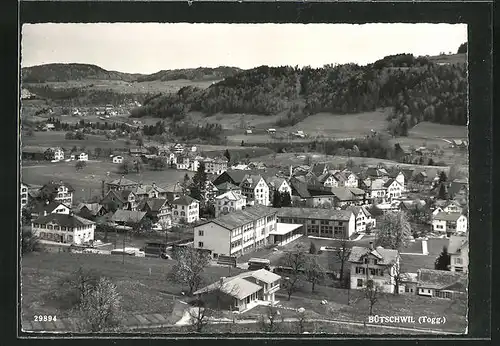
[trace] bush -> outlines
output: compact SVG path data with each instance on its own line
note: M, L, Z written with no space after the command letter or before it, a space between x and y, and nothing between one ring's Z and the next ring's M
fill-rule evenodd
M317 250L315 243L311 242L310 244L309 253L312 254L317 254L318 251Z

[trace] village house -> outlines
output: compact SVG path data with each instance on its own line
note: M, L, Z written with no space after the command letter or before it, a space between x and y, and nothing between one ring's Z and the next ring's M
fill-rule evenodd
M364 205L366 202L366 194L364 190L358 188L352 187L339 187L335 188L331 188L330 190L334 197L333 200L333 206L343 208L347 206Z
M39 194L41 196L53 196L55 201L63 203L69 206L71 206L73 202L73 196L74 188L68 184L61 181L59 183L51 182L42 186Z
M344 239L350 238L354 233L356 229L356 221L355 216L352 211L346 210L338 210L314 208L281 207L276 209L279 223L298 224L303 225L303 234L307 236L313 236L325 238Z
M88 161L88 154L83 152L76 154L76 157L78 161Z
M365 247L353 246L349 255L348 261L351 265L350 270L350 289L363 289L367 287L367 282L371 281L376 285L378 285L383 292L389 293L393 293L395 288L395 275L399 272L400 262L400 256L398 250L386 249L381 246L374 248L372 241L369 247Z
M130 190L109 190L100 202L101 205L105 206L107 210L112 210L110 211L119 210L136 210L138 200L134 192Z
M450 258L450 271L457 272L461 272L468 273L469 258L468 254L469 250L469 246L467 237L461 236L456 236L452 235L449 240L448 251Z
M406 178L404 172L400 170L396 170L388 176L392 179L393 179L400 184L402 188L401 191L401 192L405 192L406 188L405 187L405 182Z
M23 183L21 183L20 186L20 205L21 209L24 209L28 203L29 194L28 193L28 185Z
M172 221L175 223L180 223L184 222L188 224L195 222L199 220L199 201L189 196L185 195L184 196L180 196L170 201L169 202L172 207Z
M215 197L215 201L214 205L215 209L215 217L219 217L220 215L229 213L237 210L241 210L245 208L247 204L246 197L239 193L235 191L228 191Z
M453 201L445 201L439 202L441 201L436 201L436 208L432 211L432 215L434 216L438 214L443 212L448 213L462 213L463 209L461 205L456 201L452 200Z
M354 188L358 188L358 176L352 172L348 171L347 169L340 173L345 177L344 185L345 187Z
M254 251L267 245L270 232L276 229L276 211L272 208L260 205L232 212L194 227L194 248L208 250L213 258L217 258L221 255L238 257L244 254Z
M218 157L213 159L211 158L207 158L204 160L205 168L205 172L208 174L214 174L219 175L228 170L228 160L224 157Z
M229 182L225 182L214 187L217 189L217 193L218 195L223 194L229 191L233 191L237 193L241 194L242 192L240 187Z
M385 196L390 202L393 198L399 198L401 197L403 190L403 186L395 179L391 178L385 182L383 186L386 189Z
M64 152L62 148L56 147L55 148L49 147L43 147L35 146L37 147L30 146L26 146L22 148L22 159L42 161L43 160L56 160L60 161L64 160Z
M80 203L74 210L75 214L78 214L78 216L91 220L93 220L98 217L105 215L109 211L107 211L106 207L98 203Z
M382 168L372 167L368 167L364 173L366 176L372 179L376 179L379 178L385 180L389 177L389 174L386 169Z
M172 151L177 154L181 154L184 150L184 146L183 145L178 143L173 146Z
M453 199L462 198L467 199L468 191L468 183L467 179L455 179L455 180L451 182L447 190L448 194L449 197Z
M90 242L94 240L95 223L94 222L75 215L71 212L66 213L52 213L39 217L32 222L32 233L42 241L48 241L60 243L79 244Z
M177 158L175 165L175 168L178 170L189 170L191 165L190 164L190 160L189 156L185 155L179 155Z
M168 150L169 151L161 150L163 151L159 151L159 155L166 158L167 162L169 167L176 167L177 161L177 155L174 153Z
M313 165L311 170L314 175L319 176L326 174L329 170L328 164L324 163L317 163Z
M430 297L452 299L465 294L467 289L467 278L465 274L460 272L454 271L423 269L419 269L417 275L417 295Z
M214 186L218 186L224 183L230 183L237 186L240 186L244 179L244 178L250 173L245 170L238 170L232 169L224 172L218 176L213 180Z
M123 156L117 155L118 156L113 156L112 158L112 162L116 164L120 164L123 163L124 159Z
M467 217L461 213L444 212L440 212L432 216L432 226L433 232L444 234L448 236L455 235L465 234L467 231Z
M166 226L166 228L171 228L172 224L172 215L170 206L166 198L148 198L143 200L137 205L137 210L145 212L148 217L155 222L157 222Z
M376 225L376 219L372 217L371 213L363 206L352 206L346 210L352 211L355 216L356 227L355 230L358 233L365 233L367 228L374 229Z
M328 187L337 187L341 186L339 179L334 174L330 172L326 172L326 173L319 176L318 175L317 181L323 185L321 186Z
M270 196L272 196L274 192L274 191L278 191L280 193L288 193L291 198L292 194L292 190L290 185L285 178L273 176L265 178L265 179L270 189Z
M146 216L146 212L142 211L137 211L118 209L113 214L110 219L112 223L116 226L125 227L132 227L132 225L137 225L139 226L143 223Z
M139 183L133 181L125 178L123 175L121 178L110 181L105 183L107 187L107 191L113 190L116 191L131 190L137 188L139 185Z
M139 183L139 184L133 191L138 200L147 199L147 198L151 199L156 198L163 199L167 198L167 190L159 186L154 182L151 184L152 185Z
M381 201L385 200L386 196L387 189L385 186L385 181L382 179L376 178L378 179L365 179L363 182L367 188L368 195L371 200L376 199L383 200Z
M244 195L247 199L247 203L255 205L258 204L266 206L270 205L270 194L269 187L266 182L264 178L260 175L250 175L245 177L241 184L242 195Z
M194 292L194 295L204 302L206 306L216 309L243 312L248 310L258 305L262 302L271 302L272 305L275 301L275 294L280 288L281 276L261 268L260 270L247 272L231 277L222 277L219 281L198 290Z
M292 204L298 204L302 205L311 204L311 202L309 202L312 197L310 193L309 192L307 184L296 177L292 177L290 180L290 185L292 189Z
M69 214L71 210L70 207L60 202L56 201L49 202L50 201L37 202L31 210L31 217L32 219L47 215L52 213L56 213Z
M130 148L129 151L129 155L134 157L138 157L140 156L149 154L148 150L144 148Z

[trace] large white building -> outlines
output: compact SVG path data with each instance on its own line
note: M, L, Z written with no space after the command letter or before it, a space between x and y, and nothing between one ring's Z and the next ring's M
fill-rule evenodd
M208 250L213 258L217 258L221 255L236 257L251 252L268 244L270 232L275 231L277 222L276 215L276 211L272 208L260 205L251 207L228 214L194 227L194 248Z
M89 242L94 240L95 223L84 218L74 215L68 211L68 213L64 213L58 212L39 217L32 222L32 233L40 239L59 243L80 244Z
M227 171L228 160L224 157L213 158L207 158L204 160L205 168L205 172L208 174L212 174L219 175L226 171Z
M467 231L467 217L460 213L454 212L440 212L432 216L432 225L433 231L439 233L448 235L448 236L453 234L458 235L462 234L463 236Z
M73 196L74 188L68 184L61 181L60 183L51 182L45 185L40 188L40 194L53 195L55 201L66 204L66 205L71 206L73 202Z
M186 196L181 196L172 200L170 203L172 207L172 221L176 223L184 222L189 224L195 222L199 220L199 201L189 196L185 195Z
M244 209L247 203L246 201L246 197L236 191L228 191L215 197L215 217L219 217L220 215L227 214L231 212Z
M260 205L269 206L271 203L269 194L270 190L264 178L260 175L247 175L243 180L240 186L242 190L242 194L247 197L247 203L254 205Z

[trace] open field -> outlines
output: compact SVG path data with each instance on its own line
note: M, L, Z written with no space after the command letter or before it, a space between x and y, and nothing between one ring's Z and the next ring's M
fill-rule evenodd
M54 89L58 89L83 88L94 91L112 91L117 93L130 94L140 94L173 93L186 86L193 86L204 89L217 82L212 80L200 81L183 80L161 81L137 82L129 82L117 80L81 80L77 81L58 82L34 83L27 83L23 86L29 89L31 85L36 87L47 86Z
M266 130L269 128L275 127L274 123L279 119L279 115L273 115L269 116L250 114L234 114L220 113L207 117L199 112L190 112L187 117L187 120L193 123L206 124L220 124L224 130L236 130L239 132L243 133L246 129L255 127L257 129Z
M110 148L114 149L119 148L128 148L125 143L126 139L108 140L103 136L97 135L86 135L88 139L82 140L69 140L65 139L65 132L61 131L48 131L46 132L35 132L33 137L24 136L21 138L23 146L60 147L70 149L74 146L78 148L84 147L87 149L93 149L97 147L104 149Z
M421 122L409 130L409 137L420 138L435 138L442 139L440 138L451 139L468 139L468 133L467 126L449 125L439 124L427 122ZM443 141L445 144L447 143Z
M74 196L74 200L87 199L91 196L101 195L102 180L109 180L118 178L122 175L117 172L118 165L111 162L92 161L88 161L87 166L80 171L76 171L74 162L62 162L56 163L44 162L40 164L32 166L22 166L22 179L26 184L42 185L52 180L57 181L61 180L69 184L75 188ZM181 171L171 169L163 171L150 171L145 169L142 173L130 173L126 177L134 181L145 183L150 183L154 182L160 186L172 190L176 182L181 181L185 174L192 176L194 172ZM108 177L107 172L110 173Z
M172 294L179 295L181 291L187 289L165 279L173 266L173 261L154 258L125 257L125 264L122 264L122 256L62 253L31 253L23 257L21 262L22 288L22 319L32 319L33 314L51 314L62 318L68 316L67 306L62 305L60 299L51 299L51 293L58 292L57 279L69 275L80 267L96 271L100 275L110 278L117 286L122 298L122 312L127 313L167 313L171 310L173 302ZM227 268L214 266L206 269L205 276L206 282L212 282L227 274ZM236 274L240 271L235 268L231 270ZM151 275L148 274L151 268Z
M461 53L459 54L452 54L438 55L429 57L429 61L430 60L435 63L446 63L450 64L463 63L467 63L467 54L465 53Z

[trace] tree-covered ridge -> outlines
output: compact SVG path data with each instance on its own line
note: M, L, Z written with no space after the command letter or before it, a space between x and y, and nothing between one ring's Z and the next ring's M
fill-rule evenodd
M164 95L157 97L132 113L136 117L148 116L182 118L188 111L200 111L208 115L216 113L249 113L265 115L286 114L286 119L281 120L288 125L292 125L309 115L321 112L348 114L375 110L381 107L394 107L391 116L391 130L395 134L406 134L407 129L422 121L427 121L448 124L465 125L467 121L466 95L467 87L466 64L437 64L425 57L415 57L410 54L401 54L387 57L367 66L360 66L355 64L327 65L321 68L275 67L262 66L254 69L244 71L215 84L204 90L190 87L181 89L177 94Z
M133 74L106 70L98 66L90 64L72 63L67 64L63 63L54 63L22 68L21 73L23 83L67 82L87 79L88 80L117 80L129 82L162 81L166 81L184 79L196 81L199 80L219 80L235 74L242 71L240 68L223 66L214 68L200 68L188 69L164 70L151 74Z

